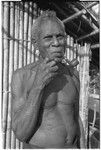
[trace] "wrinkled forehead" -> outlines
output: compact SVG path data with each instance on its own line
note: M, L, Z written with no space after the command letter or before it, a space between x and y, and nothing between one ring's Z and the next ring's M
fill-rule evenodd
M62 24L62 23L55 19L46 19L48 20L44 20L41 25L41 35L43 36L49 34L57 34L62 33L60 34L65 34L65 30L63 25Z

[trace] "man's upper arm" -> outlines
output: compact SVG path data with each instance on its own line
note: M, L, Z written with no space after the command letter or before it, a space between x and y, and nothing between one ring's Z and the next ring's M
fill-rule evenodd
M12 77L11 88L12 103L12 111L15 112L19 109L20 109L20 108L24 102L24 99L22 97L22 84L23 80L22 82L22 77L20 73L18 72L20 71L16 71L16 73L15 71Z

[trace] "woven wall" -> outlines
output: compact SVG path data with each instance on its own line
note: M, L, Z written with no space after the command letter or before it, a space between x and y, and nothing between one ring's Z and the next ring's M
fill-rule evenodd
M38 60L38 56L39 54L37 50L36 52L31 42L31 31L32 25L37 17L39 16L41 11L40 10L35 3L29 2L24 3L20 2L2 2L2 94L1 92L2 98L2 107L1 105L2 111L2 122L3 148L10 148L8 149L15 148L19 148L19 149L23 147L23 144L17 139L16 138L12 130L11 129L11 78L13 73L16 69ZM80 81L82 89L80 92L80 114L82 118L84 127L86 132L86 137L87 135L87 119L88 111L87 113L88 108L87 107L88 101L88 97L89 75L89 45L85 44L85 45L81 47L81 46L74 42L73 38L68 35L67 38L67 47L65 56L70 60L74 59L72 58L76 58L79 60L79 64L77 68L80 74Z

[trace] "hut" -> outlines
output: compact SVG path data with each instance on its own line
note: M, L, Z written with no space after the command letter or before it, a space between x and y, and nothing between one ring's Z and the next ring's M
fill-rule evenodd
M32 25L37 17L45 10L49 9L55 11L58 17L62 20L65 25L67 36L67 45L65 57L71 61L75 58L79 60L79 64L76 69L79 71L80 81L80 112L79 112L82 119L84 129L86 138L86 144L87 148L99 148L99 119L100 115L99 106L99 73L99 1L94 1L86 2L82 1L74 2L63 0L61 2L57 2L52 0L45 0L43 1L39 0L35 0L27 2L19 1L8 1L10 2L3 1L1 2L2 16L2 60L1 58L2 64L2 72L1 76L2 80L1 89L1 112L2 134L2 147L5 149L15 149L19 149L23 148L23 144L16 138L11 128L11 78L13 73L16 69L24 66L38 60L39 52L35 50L34 46L32 45L31 38L31 31ZM95 68L95 74L93 73Z

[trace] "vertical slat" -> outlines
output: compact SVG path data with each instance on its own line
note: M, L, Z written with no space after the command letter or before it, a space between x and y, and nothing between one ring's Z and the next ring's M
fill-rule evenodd
M39 50L38 49L34 49L34 54L35 62L38 61L39 57L39 56L38 53L39 55ZM36 4L34 4L35 12L34 10L35 20L38 16L38 8Z
M7 125L7 121L8 105L8 69L9 65L8 67L9 59L9 42L7 38L8 38L9 34L9 6L8 8L9 2L4 2L5 6L4 7L4 60L3 64L4 62L4 66L3 81L3 148L6 148L6 137Z
M34 24L35 20L37 17L37 7L36 3L33 3L33 23L31 24ZM32 62L35 62L35 55L36 51L34 46L32 44Z
M22 9L23 12L23 7L22 3L18 2L20 3L17 3L16 8L17 9L16 12L17 18L16 19L17 23L16 21L17 29L17 33L16 31L17 37L17 45L16 49L17 53L16 51L17 55L17 68L22 67L24 62L23 59L24 61L23 56L24 58L23 53L23 39L24 41L23 34L24 34L23 31L24 30L23 27L23 13L21 14L22 16L21 15L22 22L21 27L22 25L22 32L21 30L22 34L22 38L20 38L20 31L19 33L20 29L20 9ZM18 149L20 148L20 142L16 137L15 144L15 148ZM20 59L21 57L22 62L21 63L21 67L20 64ZM23 55L20 56L20 51L21 49L21 54ZM22 49L19 48L22 47ZM21 4L21 8L20 7Z
M33 14L33 4L34 3L30 2L30 10L29 8L30 15L29 22L30 34L30 40L29 44L30 54L30 64L32 60L31 61L32 57L32 42L31 38L33 37L31 37L32 33L31 35L32 27L32 22L33 16L32 18Z
M28 31L28 41L31 41L31 14L32 12L31 7L31 3L33 2L29 2L28 4L29 8L28 16L29 18ZM30 62L30 53L31 55L30 51L31 53L30 48L30 43L32 42L28 42L27 56L27 64L31 63Z
M81 48L80 44L77 44L77 59L79 62L78 66L77 64L77 69L80 73L80 66L81 60L80 62L81 57L79 53L81 49Z
M29 22L28 17L28 2L25 2L24 13L24 65L27 65L27 55L28 41L27 43L28 37L28 26Z
M77 44L75 42L74 44L74 58L77 58L77 54L76 56L77 52L77 47L76 49Z
M20 7L21 6L24 4L21 2L19 2L19 6L20 10L19 14L20 12L19 19L19 41L20 39L19 44L19 68L21 68L23 64L23 55L22 57L23 53L23 40L22 42L23 36L23 25L22 21L23 17L23 12L21 8Z
M15 38L15 5L13 1L11 4L11 6L13 6L12 10L11 8L12 13L11 17L12 21L10 25L13 25L13 29L10 31L14 32L11 34L13 34L13 38ZM12 52L13 54L13 59L12 57L13 61L13 71L16 69L15 66L14 62L15 63L14 55L15 49L15 42L12 38L13 41L10 42L11 46L12 45L11 48L13 50L10 50L14 52ZM11 131L11 149L14 149L15 147L15 136L12 130ZM17 66L17 65L16 64L16 66ZM12 44L11 44L11 43L12 43Z
M33 63L34 62L34 47L32 43L32 39L31 39L31 47L30 47L30 50L31 50L31 58L30 59L31 59L31 63ZM32 30L32 26L35 19L34 19L34 16L33 13L34 13L34 3L32 3L32 15L31 15L32 20L31 20L31 30ZM32 38L32 37L31 37Z
M14 3L12 2L10 2L10 7L11 5L10 12L10 36L12 39L10 41L9 56L9 76L8 74L9 78L9 91L11 91L11 79L13 71L13 66L14 60L13 62L14 56L14 50L13 52L14 44L14 40L13 42L14 34ZM11 93L9 93L8 102L8 116L7 120L8 118L7 123L7 129L6 144L6 148L9 148L10 150L11 146Z
M15 149L16 147L16 139L15 135L13 131L11 131L11 149Z
M18 32L17 27L18 29L17 22L17 5L15 8L15 4L13 1L12 4L14 8L12 8L13 13L12 11L13 14L12 15L14 14L14 17L12 16L10 16L14 18L10 18L12 19L13 22L14 20L13 25L13 34L14 40L16 38L17 39L17 30ZM18 42L19 41L15 40L12 42L14 42L12 46L13 50L13 57L14 55L13 62L13 71L17 69L18 63L17 59L18 57L17 49L18 45L17 41ZM16 142L15 144L16 139L14 134L12 130L11 133L11 147L13 150L16 146Z
M67 48L68 46L67 51L67 59L70 59L70 48L68 47L70 44L70 37L71 36L67 35Z
M19 149L20 147L20 142L17 138L16 140L16 149Z
M24 65L24 3L23 2L21 3L22 7L21 11L22 23L21 21L22 25L22 35L21 42L22 40L21 46L22 44L22 50L21 48L22 52L22 66L21 67L25 66Z
M3 1L1 7L2 11L2 52L0 56L1 60L1 67L2 65L1 71L2 73L0 77L1 77L0 80L0 84L1 82L0 87L0 92L1 106L1 126L0 126L3 132L3 74L4 70L3 72L4 65L3 61L4 63L4 4L3 6L4 2ZM3 148L3 144L2 133L0 139L1 137L1 148Z
M20 142L20 149L23 149L23 142Z
M18 55L18 39L17 41L19 33L18 19L18 9L16 8L18 8L16 4L17 3L13 3L15 4L15 37L14 50L14 69L15 71L18 67L18 58L19 60Z
M83 123L85 134L86 141L86 145L87 145L87 141L88 129L88 98L89 92L88 94L89 89L88 91L89 85L89 53L90 45L89 45L85 43L85 46L83 47L81 47L81 53L82 51L81 57L82 55L81 59L80 68L81 72L80 70L80 77L81 75L80 80L80 87L81 85L80 92L80 115Z
M72 47L71 49L70 47L70 61L72 61L74 56L73 51ZM73 41L74 43L73 38L73 37L70 37L70 46L73 47Z

